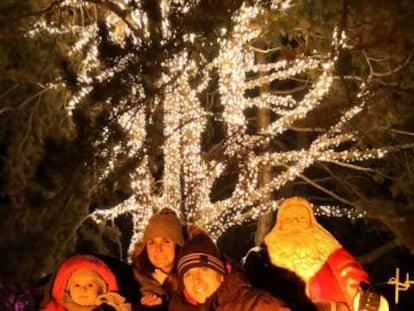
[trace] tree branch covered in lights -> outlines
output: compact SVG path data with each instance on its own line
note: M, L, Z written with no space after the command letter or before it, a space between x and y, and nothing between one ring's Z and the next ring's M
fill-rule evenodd
M232 225L246 223L277 209L279 199L294 194L314 196L321 214L354 216L376 215L363 207L370 194L360 196L369 179L379 176L380 163L392 155L413 148L412 136L390 131L398 122L377 112L387 110L389 100L398 96L402 103L407 102L414 85L404 76L413 74L411 49L388 50L379 55L373 31L358 13L364 5L348 1L316 2L285 0L262 1L106 0L39 0L26 10L36 13L18 27L21 40L45 52L39 58L44 70L33 65L28 76L22 75L24 68L9 73L2 95L6 100L0 107L0 118L14 111L26 113L16 116L11 126L18 128L23 146L3 143L9 155L23 147L19 160L5 155L4 165L11 179L4 183L3 190L12 206L25 206L38 196L45 205L55 201L57 210L71 211L69 228L75 230L86 219L92 219L102 226L113 226L117 219L126 215L131 222L131 246L138 239L149 217L164 206L173 207L185 222L200 224L217 238ZM267 123L258 123L258 114L267 115ZM407 33L399 44L412 44ZM12 28L4 28L0 38L12 33ZM48 170L62 173L57 177L49 178ZM262 178L264 169L271 173L267 179ZM33 183L36 178L45 179L44 183ZM14 185L29 185L33 191ZM17 162L20 171L11 170ZM19 92L23 83L26 92ZM36 109L43 109L40 117ZM42 129L35 133L30 128ZM375 8L370 6L374 17Z

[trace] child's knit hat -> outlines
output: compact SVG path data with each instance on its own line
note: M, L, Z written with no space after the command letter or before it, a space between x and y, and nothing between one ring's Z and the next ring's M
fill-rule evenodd
M180 277L182 278L185 272L192 268L197 267L205 267L213 269L219 273L224 275L226 272L224 263L221 258L222 258L220 252L214 243L208 235L203 233L201 233L196 235L185 243L179 253L178 259L177 270Z
M171 240L177 245L181 246L184 244L184 240L182 224L176 213L171 209L167 208L163 208L159 213L151 217L144 231L143 242L145 243L149 240L154 238L159 237L167 238Z

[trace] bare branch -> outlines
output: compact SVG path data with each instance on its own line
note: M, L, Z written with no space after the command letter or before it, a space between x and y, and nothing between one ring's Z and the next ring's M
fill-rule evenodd
M410 53L404 62L393 69L386 72L381 73L375 72L371 63L371 61L372 59L368 56L366 51L365 50L361 50L364 55L366 59L368 65L370 69L370 77L382 77L389 76L396 73L404 68L410 62L412 55L412 53Z
M312 186L329 195L339 201L345 204L355 207L357 207L358 206L354 203L343 198L339 196L333 192L329 190L315 182L304 175L303 174L299 174L298 176Z

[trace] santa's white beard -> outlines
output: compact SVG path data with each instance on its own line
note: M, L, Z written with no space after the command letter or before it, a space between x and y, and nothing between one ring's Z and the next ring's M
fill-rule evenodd
M296 231L284 231L273 232L272 239L275 242L267 243L270 259L273 264L290 270L294 272L307 282L310 280L326 261L330 254L340 246L336 241L332 241L332 236L328 236L324 233L314 228L307 228L306 230Z

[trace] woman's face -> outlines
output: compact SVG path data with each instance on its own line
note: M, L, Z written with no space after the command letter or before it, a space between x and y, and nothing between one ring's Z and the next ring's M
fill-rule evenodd
M149 259L153 266L162 270L165 272L170 272L174 266L175 250L175 244L172 240L165 238L160 237L156 237L148 240L146 244L146 248Z

